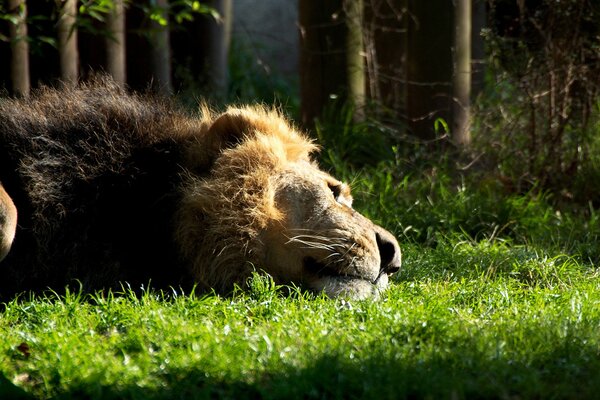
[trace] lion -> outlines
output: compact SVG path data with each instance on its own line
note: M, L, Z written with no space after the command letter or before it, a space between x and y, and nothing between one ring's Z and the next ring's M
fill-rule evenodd
M72 88L40 88L29 100L0 99L0 183L0 296L28 290L60 289L76 281L87 290L118 287L124 283L135 289L149 284L155 287L195 287L227 294L237 286L244 287L254 271L265 271L277 284L294 285L332 297L375 298L388 286L389 277L401 269L401 250L394 236L353 209L350 187L320 169L314 157L319 147L305 134L296 129L277 109L260 106L230 107L219 115L202 106L198 115L190 115L166 99L131 93L104 77Z

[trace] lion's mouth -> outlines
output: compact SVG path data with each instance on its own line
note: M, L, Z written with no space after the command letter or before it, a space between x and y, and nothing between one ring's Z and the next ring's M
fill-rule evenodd
M346 279L351 280L356 279L368 282L373 285L377 285L377 284L380 279L386 272L382 269L374 280L368 277L355 274L341 273L333 268L323 263L318 261L312 257L304 257L303 263L305 270L311 274L315 275L319 277L329 277Z

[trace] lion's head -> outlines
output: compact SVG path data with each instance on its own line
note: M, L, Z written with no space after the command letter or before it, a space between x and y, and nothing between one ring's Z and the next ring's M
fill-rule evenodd
M317 148L308 138L291 127L277 112L258 108L231 109L216 118L207 113L203 121L207 131L189 146L185 168L189 173L182 192L183 196L176 222L176 239L195 279L206 286L227 289L234 283L243 285L254 268L266 271L279 283L295 283L314 291L325 293L333 297L341 295L359 298L375 296L388 285L388 277L400 269L401 255L398 243L391 233L376 225L353 209L349 187L318 168L311 156Z

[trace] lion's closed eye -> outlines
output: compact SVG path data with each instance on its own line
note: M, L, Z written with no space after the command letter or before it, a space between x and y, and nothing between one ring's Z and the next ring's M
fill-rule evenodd
M335 182L328 182L328 188L332 193L335 200L339 203L347 206L352 208L352 197L350 194L349 186L343 183Z
M338 200L342 193L342 186L341 184L328 182L328 187L332 193L335 199Z

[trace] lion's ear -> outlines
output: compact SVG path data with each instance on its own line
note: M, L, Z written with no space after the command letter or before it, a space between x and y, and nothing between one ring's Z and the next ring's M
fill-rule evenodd
M248 111L241 109L230 109L217 117L208 130L206 134L206 139L211 153L216 154L220 153L224 149L234 147L243 141L244 137L248 136L256 130L255 120Z
M237 109L231 108L217 117L209 123L208 129L204 133L199 141L193 146L188 154L190 157L187 164L189 168L199 171L205 171L211 167L223 150L235 147L243 142L244 138L248 137L257 131L258 117L248 109Z

